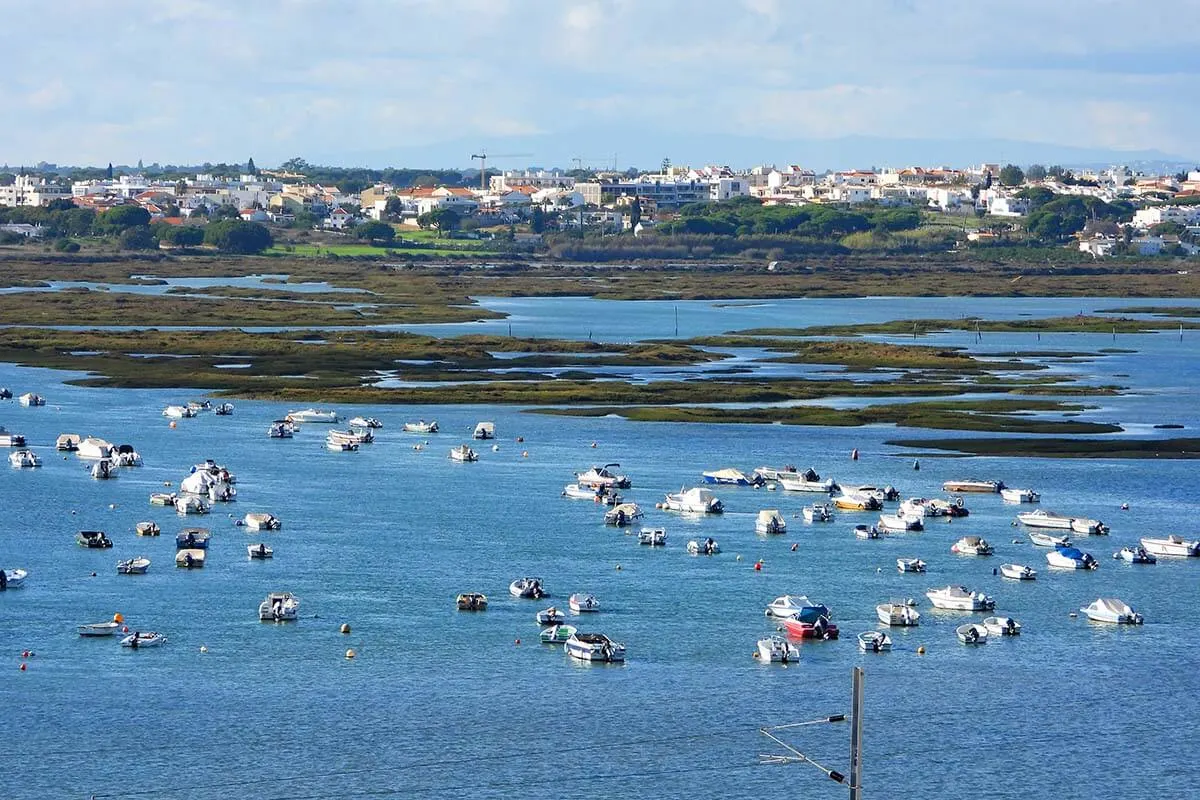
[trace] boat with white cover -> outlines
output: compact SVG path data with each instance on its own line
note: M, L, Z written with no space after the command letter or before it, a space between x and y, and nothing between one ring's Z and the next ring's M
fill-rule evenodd
M119 467L139 467L143 465L143 460L139 453L130 444L123 444L116 447L114 455L114 459Z
M211 538L211 530L201 527L188 527L180 531L176 537L176 545L177 549L199 549L203 550L207 549Z
M0 447L24 447L27 441L23 435L11 432L0 425Z
M163 634L156 632L140 632L136 631L121 640L121 646L133 649L139 649L159 646L166 643L167 637Z
M761 534L784 534L787 528L785 519L779 511L774 509L765 509L758 512L755 523L755 532Z
M24 449L10 453L9 460L11 465L16 468L35 468L41 466L41 460L32 450Z
M278 439L293 438L295 433L295 426L291 420L274 420L268 429L268 437Z
M604 524L622 527L632 525L644 518L644 513L636 503L627 502L619 504L605 512L603 518Z
M788 475L795 476L799 474L795 465L785 465L784 467L778 468L764 466L753 469L753 472L765 481L775 482L780 480L781 476ZM814 480L819 479L819 475L810 469L806 471L814 476Z
M243 519L244 526L250 531L272 530L280 530L282 522L272 514L263 512L247 513Z
M253 544L247 545L247 554L249 558L254 559L263 560L273 558L273 548L264 543Z
M889 636L885 633L877 631L866 631L858 635L858 647L863 652L870 652L877 653L890 651L892 646L892 642Z
M1068 535L1055 536L1035 531L1029 531L1028 535L1033 545L1041 547L1050 547L1071 546L1071 542Z
M310 408L309 409L290 411L285 418L296 425L312 423L323 424L335 424L340 420L336 411Z
M55 445L56 450L62 452L75 452L79 450L81 438L78 434L64 433L57 437Z
M556 645L563 645L572 637L577 633L577 628L568 624L558 623L550 626L539 632L539 640L541 644Z
M350 419L348 424L353 428L379 429L383 429L383 423L376 418L363 416L359 415ZM432 423L433 429L425 432L436 432L436 421Z
M804 621L813 621L822 616L828 617L831 613L829 608L821 604L812 601L805 595L784 595L776 598L767 605L764 613L768 617L779 619L795 618Z
M998 636L1016 636L1021 634L1021 626L1019 622L1010 617L991 616L984 619L982 623L989 633Z
M977 536L965 536L960 539L951 546L951 552L959 555L982 556L988 556L993 554L994 550L992 546L987 540Z
M429 434L437 433L439 430L438 421L434 420L427 422L422 419L416 422L407 422L403 424L402 431L406 433Z
M814 503L804 507L801 511L802 518L808 523L813 523L832 522L834 518L833 508L827 503Z
M449 458L453 461L461 463L467 463L479 461L479 455L467 444L461 444L461 445L451 448Z
M1011 563L1007 564L1002 564L999 568L1000 575L1005 578L1013 580L1035 580L1037 574L1035 570L1027 566Z
M1072 518L1070 529L1075 533L1087 535L1105 535L1109 533L1109 527L1100 520L1085 518Z
M638 540L639 544L654 547L665 546L667 537L666 529L658 528L643 528L638 534Z
M116 465L111 458L103 458L96 461L92 466L90 470L91 477L98 480L105 480L117 477L117 470Z
M1046 559L1050 567L1058 569L1077 570L1093 570L1098 568L1099 564L1093 556L1074 547L1058 547L1046 553Z
M1010 503L1036 503L1040 501L1040 493L1028 488L1023 489L1011 488L1004 488L1000 493L1003 500Z
M1194 540L1189 541L1176 534L1172 534L1165 537L1145 537L1140 540L1141 545L1147 552L1156 556L1175 557L1195 557L1200 556L1200 541Z
M178 550L175 557L176 567L190 569L196 569L203 568L206 560L206 553L205 549L194 548L188 549Z
M337 452L357 452L360 446L356 443L327 438L326 443L326 449Z
M1115 624L1143 624L1144 620L1143 615L1133 610L1127 603L1115 598L1099 598L1080 610L1091 621Z
M177 496L174 502L175 511L181 515L197 515L209 513L211 509L210 504L202 497L195 495Z
M77 626L77 632L79 636L92 638L93 637L109 637L115 635L122 627L121 623L116 621L107 621L109 622L81 624Z
M882 509L882 502L874 496L864 494L847 492L833 497L833 502L836 509L851 511L877 511Z
M1144 564L1154 564L1157 560L1156 556L1152 555L1141 545L1123 547L1121 550L1114 554L1114 558L1120 559L1129 563Z
M903 627L918 626L921 615L914 605L892 602L876 605L876 611L878 620L885 625Z
M613 472L610 468L619 468L621 464L614 462L600 466L593 466L585 472L576 473L577 483L582 486L587 486L595 488L616 489L631 489L632 483L630 476Z
M722 513L724 509L722 502L706 489L697 487L690 489L682 489L676 493L668 493L665 498L665 508L668 510L687 513L713 514Z
M161 528L155 521L142 521L135 524L135 533L139 536L157 536L161 534Z
M260 621L272 621L276 622L293 621L298 618L300 603L299 598L289 592L270 592L260 604L258 611Z
M18 399L19 405L27 407L38 407L46 405L46 400L41 396L35 393L26 393L21 395Z
M710 537L702 541L698 540L689 540L686 546L687 553L691 555L715 555L720 553L720 546L715 540Z
M958 493L970 492L975 493L1000 493L1005 487L1002 481L968 479L966 480L948 480L943 483L943 491Z
M160 506L174 506L177 499L178 495L174 493L152 493L149 498L150 505Z
M892 532L915 532L923 530L924 526L921 517L895 514L881 514L877 523L879 528Z
M864 540L882 539L886 537L886 531L882 531L873 525L859 524L854 527L854 532L857 539Z
M181 419L196 417L196 412L187 406L183 405L168 405L162 412L162 416L172 419Z
M930 517L942 515L942 510L932 505L930 500L926 498L919 498L913 497L902 501L899 506L898 514L907 516L922 517Z
M0 590L15 589L22 587L26 579L28 574L27 570L20 568L14 568L12 569L0 569Z
M146 574L151 563L149 558L142 556L137 556L126 560L118 561L117 566L117 570L118 574L135 575Z
M621 501L621 497L614 489L574 483L565 485L561 495L571 499L583 499L607 505L618 505Z
M595 633L583 633L577 632L565 642L564 647L566 653L573 658L583 661L613 663L625 661L626 649L624 645L613 641L603 634Z
M875 498L881 503L899 500L899 493L897 489L890 485L886 485L881 488L875 485L869 484L844 487L844 492L850 494L860 494Z
M959 585L949 585L943 588L926 591L926 596L936 608L949 610L972 611L989 611L994 609L995 601L990 597L980 592L976 592Z
M758 474L747 475L737 469L727 468L713 471L705 471L701 473L703 481L708 484L750 487L762 486L763 480Z
M331 441L347 442L354 444L368 444L374 442L374 436L370 429L360 429L340 430L336 429L328 431L327 435L327 439Z
M969 623L959 626L956 630L957 637L963 644L972 645L981 645L986 643L989 635L986 627L980 624L974 623Z
M896 562L898 571L902 573L922 573L926 572L926 563L918 558L897 558Z
M772 636L758 640L757 645L757 657L761 663L793 663L800 660L800 648L782 636Z
M515 597L526 599L540 599L546 595L541 579L536 577L521 577L511 582L509 589L511 595Z
M473 431L472 438L476 440L488 440L495 439L495 426L494 422L486 421L482 421L477 423Z
M576 593L569 596L569 607L572 612L577 614L586 613L594 613L600 611L600 603L594 595L585 593Z
M79 458L88 459L104 459L112 457L114 448L112 444L101 438L89 436L78 443L77 454Z
M562 624L566 618L560 610L553 606L539 611L535 614L535 620L538 625L545 626Z

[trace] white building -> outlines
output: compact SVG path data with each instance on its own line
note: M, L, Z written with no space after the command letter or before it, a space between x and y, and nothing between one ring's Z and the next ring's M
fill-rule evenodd
M575 178L568 176L557 170L543 171L506 171L498 175L489 176L489 191L494 194L503 194L517 187L529 187L535 189L547 189L551 188L566 189L572 189L575 185Z
M715 201L725 201L736 197L747 196L750 192L750 186L749 181L741 177L718 177L710 180L710 200Z
M1133 225L1140 230L1144 230L1161 223L1172 222L1188 226L1200 225L1200 206L1159 206L1140 209L1134 213Z
M0 206L45 206L57 199L71 199L72 195L70 187L62 186L48 182L43 178L36 178L26 175L18 175L11 186L0 186Z

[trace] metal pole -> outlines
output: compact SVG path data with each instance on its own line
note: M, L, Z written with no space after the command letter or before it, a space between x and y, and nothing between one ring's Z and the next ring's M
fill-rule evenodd
M850 779L849 796L850 800L862 800L862 761L863 709L863 685L864 673L861 667L855 667L853 671L852 692L850 760Z

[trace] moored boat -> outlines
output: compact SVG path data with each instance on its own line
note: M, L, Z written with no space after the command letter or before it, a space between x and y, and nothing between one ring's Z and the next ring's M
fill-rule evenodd
M472 434L472 438L476 440L488 440L495 439L495 426L494 422L486 421L477 422Z
M867 631L857 635L859 651L876 653L890 651L892 644L890 637L885 633L877 631Z
M921 516L912 516L897 514L881 514L877 523L879 528L892 532L915 532L923 530L924 527Z
M562 624L566 618L560 610L552 606L535 613L535 620L538 625L545 626Z
M1093 570L1098 568L1099 564L1093 556L1074 547L1058 547L1046 553L1046 559L1050 567L1058 569L1077 570Z
M342 430L336 429L328 431L327 436L328 441L343 442L360 445L374 442L374 436L370 429L363 428L359 429Z
M1060 547L1071 546L1071 542L1068 535L1055 536L1035 531L1029 531L1028 535L1033 545L1041 547Z
M251 531L272 530L279 530L281 527L281 521L272 514L263 512L247 513L243 519L243 523L246 528Z
M38 407L46 405L46 400L41 396L35 393L26 393L19 396L18 401L20 405L27 407Z
M116 477L117 471L115 463L110 458L101 458L94 463L90 470L91 477L98 480L104 480Z
M455 447L451 448L449 458L453 461L462 463L478 462L479 456L468 444L462 444Z
M156 632L144 632L136 631L121 640L121 646L136 649L159 646L167 642L167 637L163 634Z
M459 611L481 611L486 610L488 603L488 599L486 595L476 592L466 592L458 595L456 599L456 606Z
M150 504L160 506L174 506L179 496L174 493L152 493L149 498Z
M1000 493L1003 500L1010 503L1035 503L1040 501L1040 493L1028 488L1023 489L1011 488L1003 488Z
M632 482L629 476L613 472L610 468L615 467L619 468L621 464L614 462L600 466L593 466L586 471L578 473L576 475L578 485L595 488L616 489L626 489L631 488Z
M621 527L629 526L644 518L644 513L636 503L627 502L618 504L604 513L603 520L605 524Z
M56 450L62 452L75 452L79 450L81 438L78 434L64 433L57 437L55 445Z
M833 498L834 506L838 509L852 511L877 511L883 508L882 502L875 497L867 494L846 492Z
M409 433L428 434L437 433L439 429L437 421L433 420L427 422L422 419L416 422L407 422L402 425L402 432Z
M576 593L569 596L569 607L572 612L577 614L598 612L600 609L600 603L594 595L585 593Z
M536 577L522 577L515 580L511 583L509 588L510 594L516 597L526 599L540 599L546 595L541 579Z
M290 419L274 420L269 427L267 434L269 438L280 439L293 438L295 433L295 425Z
M114 446L105 440L98 437L89 436L83 439L78 442L76 451L79 458L88 459L104 459L111 458L114 450Z
M957 496L950 499L932 498L927 503L927 509L931 512L929 516L944 516L952 518L959 518L969 516L969 510L966 506L964 500L961 496Z
M1072 518L1070 528L1075 533L1087 535L1105 535L1109 533L1109 527L1100 520L1085 518Z
M984 619L982 623L984 627L988 630L989 634L1000 636L1016 636L1021 634L1021 626L1019 622L1010 617L991 616Z
M902 627L917 626L921 615L913 604L892 602L876 605L876 611L878 620L885 625Z
M127 444L123 444L116 447L113 457L119 467L139 467L143 465L142 458L132 445Z
M214 413L219 416L229 416L233 414L234 410L233 404L227 402L217 405L214 409Z
M769 617L779 619L795 618L805 621L814 622L821 617L830 615L830 609L823 605L812 601L805 595L784 595L776 598L767 605L764 614Z
M135 575L146 574L151 563L149 558L142 556L137 556L126 560L118 561L117 566L117 570L118 574Z
M685 489L681 488L680 492L667 494L664 503L666 510L688 513L715 514L723 512L724 508L722 502L707 489L699 488Z
M263 560L273 558L273 548L264 543L253 544L247 545L247 554L249 558L254 559Z
M804 507L801 512L802 518L809 523L832 522L834 518L833 510L828 503L813 503Z
M135 533L139 536L157 536L161 534L161 528L156 522L151 521L138 522L135 526Z
M1141 545L1123 547L1121 550L1114 554L1114 558L1120 559L1130 563L1145 564L1154 564L1157 560L1155 556L1151 554Z
M1178 535L1172 534L1165 537L1143 537L1140 541L1143 548L1149 553L1156 556L1177 557L1195 557L1200 556L1200 541L1195 540L1189 541Z
M1127 603L1115 598L1099 598L1080 610L1091 621L1115 624L1142 624L1144 620L1143 615L1133 610Z
M181 419L196 417L196 412L192 409L185 405L169 405L162 410L162 416L172 419Z
M1017 520L1028 527L1068 530L1072 529L1073 518L1044 509L1040 508L1031 511L1017 514Z
M289 592L270 592L260 604L258 611L260 621L272 621L276 622L295 621L298 617L300 602L299 598Z
M192 548L178 550L175 557L176 567L191 569L203 568L206 558L206 550L197 548Z
M200 527L190 527L184 529L177 534L176 539L176 545L177 549L199 549L203 550L207 549L211 537L211 533L208 529Z
M336 424L339 418L335 410L323 410L311 408L307 409L287 412L286 419L297 425L310 423L327 424Z
M358 450L360 446L356 443L331 438L326 438L326 449L337 452L354 452Z
M793 663L800 660L801 653L800 648L782 636L772 636L758 640L756 656L761 663Z
M209 513L211 509L209 502L200 496L194 495L176 496L173 504L177 513L181 515L200 515Z
M567 624L557 623L549 626L539 632L539 640L542 644L557 645L564 644L577 633L577 628Z
M689 540L686 546L687 554L696 555L715 555L720 553L720 545L712 538L710 537L702 541L698 540Z
M1000 575L1005 578L1013 580L1032 580L1036 579L1036 571L1027 566L1011 563L1006 564L1002 564L999 568Z
M350 419L348 424L353 428L379 429L383 429L383 423L377 418L359 415ZM436 432L437 428L436 420L431 423L432 429L423 432Z
M839 638L839 627L826 615L821 615L814 620L807 620L789 616L781 621L789 636L802 639L825 640L835 640Z
M988 480L966 479L968 480L948 480L943 483L943 491L958 493L970 492L975 493L998 493L1006 488L1002 481Z
M990 597L982 593L969 590L965 587L957 585L949 585L943 588L926 591L926 595L935 608L951 610L972 611L988 611L994 609L995 601Z
M27 570L20 568L14 568L12 569L0 569L0 591L10 589L17 589L22 587L28 575Z
M885 538L887 531L882 531L873 525L859 524L854 527L855 535L857 539L868 540Z
M839 489L837 483L831 478L822 479L813 469L808 469L802 472L777 472L775 479L779 486L786 491L791 491L830 494Z
M786 522L780 511L773 509L765 509L758 512L755 523L755 532L761 534L784 534L786 531Z
M951 552L961 555L982 556L992 555L994 551L992 545L987 540L977 536L965 536L960 539L951 546Z
M988 631L986 627L980 624L974 623L970 623L959 626L956 630L957 637L963 644L972 645L977 645L986 644L988 637Z
M25 447L26 443L26 439L23 435L11 432L4 428L4 426L0 425L0 447Z
M626 650L624 645L613 641L603 634L595 633L583 633L577 632L564 643L565 652L573 658L584 661L612 663L625 661Z
M643 528L638 534L638 538L639 544L654 547L665 546L667 537L666 529L658 528Z
M107 549L113 546L112 542L103 531L95 530L81 530L76 535L76 540L79 545L89 549Z
M748 475L736 469L727 468L719 470L702 472L701 475L704 482L710 484L749 487L762 485L763 479L757 474Z
M122 629L122 623L114 620L109 622L81 624L77 626L77 632L79 636L92 638L93 637L109 637L114 635Z
M896 562L898 571L902 573L910 572L913 573L922 573L926 572L926 566L925 562L918 558L897 558Z
M43 464L40 459L33 451L27 449L23 449L14 452L9 455L9 460L11 465L16 468L34 468L39 467Z

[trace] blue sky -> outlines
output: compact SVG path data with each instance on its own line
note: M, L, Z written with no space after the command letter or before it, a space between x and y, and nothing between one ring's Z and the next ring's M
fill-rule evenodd
M1200 0L1006 0L1000 4L953 0L431 0L169 0L157 4L126 0L0 0L0 18L22 21L5 39L5 76L0 82L0 106L15 124L0 125L0 162L116 163L255 160L265 166L297 155L319 163L470 166L470 152L531 153L495 165L568 164L572 158L650 167L663 157L746 166L761 161L852 161L811 166L854 166L945 152L945 161L997 159L1134 150L1200 157Z

